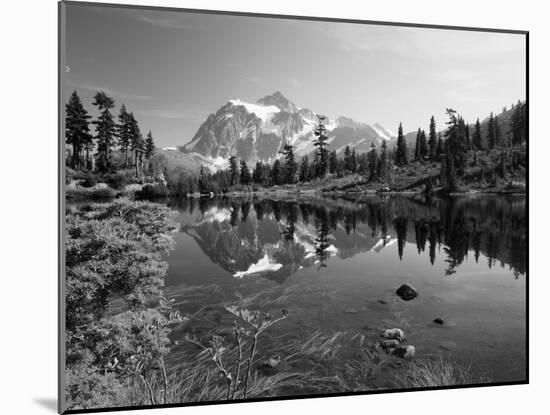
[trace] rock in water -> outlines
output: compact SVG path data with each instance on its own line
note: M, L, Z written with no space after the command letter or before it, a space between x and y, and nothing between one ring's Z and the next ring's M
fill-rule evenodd
M395 348L392 352L393 353L391 354L404 359L411 359L414 357L415 353L415 347L411 345L406 345L408 346L399 346Z
M439 346L441 349L450 351L455 350L457 346L455 342L451 341L442 341Z
M383 332L381 333L381 337L388 339L392 339L397 340L400 342L404 341L406 337L404 333L401 329L395 328L392 329L387 329Z
M350 314L354 314L358 313L358 310L354 308L349 308L344 310L344 313Z
M401 285L396 291L396 293L399 297L405 301L409 301L417 297L418 293L416 289L406 282L405 284Z
M436 318L432 321L436 324L442 325L444 324L444 320L440 318Z
M393 340L385 340L380 343L380 346L385 350L396 348L400 344L399 340L395 339L391 339Z
M387 301L383 300L378 300L378 303L383 305L387 305L388 304Z

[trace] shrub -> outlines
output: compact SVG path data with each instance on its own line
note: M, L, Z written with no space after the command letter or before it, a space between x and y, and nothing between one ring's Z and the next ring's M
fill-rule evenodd
M90 196L93 199L100 199L113 198L117 195L116 191L108 187L103 187L105 188L95 189L91 191Z
M134 182L133 176L123 172L118 172L114 173L108 173L103 176L103 181L108 184L111 188L119 190L123 189L126 185Z
M97 184L97 180L96 176L91 173L84 173L80 178L81 180L79 184L84 187L89 188L94 186Z

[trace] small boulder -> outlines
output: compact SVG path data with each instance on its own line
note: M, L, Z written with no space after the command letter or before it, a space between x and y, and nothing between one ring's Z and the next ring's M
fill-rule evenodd
M391 353L395 356L405 359L411 359L414 357L415 353L415 347L411 345L406 345L408 346L399 346L394 349Z
M444 350L450 351L455 350L457 346L455 342L451 341L442 341L439 345L440 348Z
M442 319L438 317L433 320L433 323L440 325L441 325L445 324L443 319Z
M380 346L385 350L392 349L400 345L400 341L396 339L392 339L390 340L385 340L380 343Z
M404 331L398 328L394 328L392 329L387 329L383 332L381 333L381 337L388 339L397 340L400 342L404 341L406 337L405 336Z
M399 297L405 301L409 301L417 297L418 293L416 289L406 282L405 284L401 285L396 291L396 293Z

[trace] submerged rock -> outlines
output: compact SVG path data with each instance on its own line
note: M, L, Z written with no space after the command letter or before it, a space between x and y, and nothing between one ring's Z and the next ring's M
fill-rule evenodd
M383 332L381 333L381 337L388 339L394 339L399 341L400 342L404 341L406 337L402 329L396 328L392 328L394 329L387 329Z
M383 300L378 300L378 303L383 305L387 305L388 303L387 301Z
M416 289L406 282L405 284L401 285L396 291L396 293L399 297L405 301L409 301L417 297L418 293Z
M349 308L344 310L344 313L349 314L354 314L358 313L358 310L354 308Z
M440 343L439 347L442 349L450 351L455 350L457 346L455 342L451 341L444 341Z
M395 356L405 359L411 359L414 357L415 353L415 347L411 345L406 345L408 346L399 346L394 349L391 353Z
M437 324L442 325L444 324L444 320L438 317L439 318L435 318L433 321L433 323Z
M396 339L391 339L393 340L385 340L380 343L380 346L385 350L396 348L400 343L400 341Z

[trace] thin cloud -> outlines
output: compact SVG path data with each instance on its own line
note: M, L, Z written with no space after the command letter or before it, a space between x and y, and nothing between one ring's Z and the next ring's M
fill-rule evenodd
M289 82L293 87L298 88L303 88L303 86L302 82L294 78L290 78L289 81Z
M207 113L188 111L190 112L161 109L142 109L134 111L137 114L150 117L157 118L175 120L186 120L203 121L206 117Z
M256 76L245 76L244 79L252 83L254 83L258 84L262 82L261 78L260 78Z
M150 100L154 98L152 96L146 95L132 94L117 90L106 87L102 85L89 83L81 83L70 81L67 84L73 87L92 92L104 91L107 95L111 95L120 99L129 100Z

